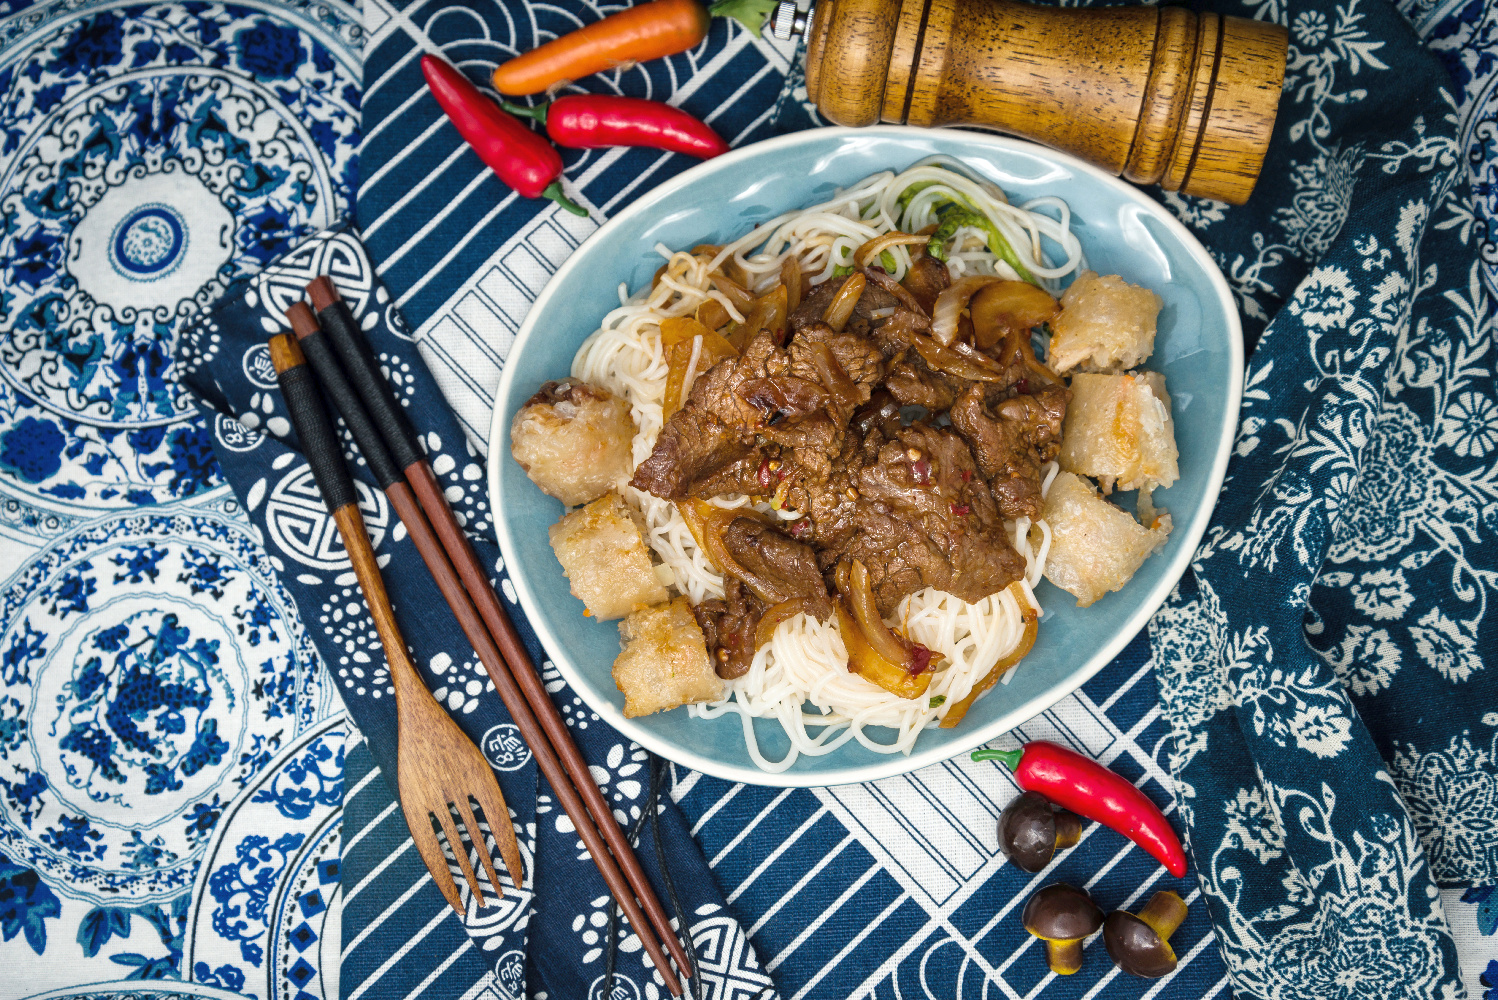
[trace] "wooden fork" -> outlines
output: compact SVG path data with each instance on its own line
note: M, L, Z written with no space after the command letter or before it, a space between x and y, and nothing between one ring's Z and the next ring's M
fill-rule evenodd
M436 830L440 829L479 906L488 905L458 828L464 827L497 896L503 893L485 838L469 802L478 804L516 886L522 885L522 866L512 821L489 762L431 695L411 661L395 618L357 503L357 496L312 374L295 339L285 334L271 338L270 352L293 423L324 500L339 531L384 650L397 701L399 799L416 847L439 889L461 917L465 911Z

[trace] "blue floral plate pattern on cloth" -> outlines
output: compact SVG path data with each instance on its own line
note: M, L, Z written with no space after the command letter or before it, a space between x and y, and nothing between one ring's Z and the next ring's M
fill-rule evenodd
M356 10L340 2L134 3L57 0L0 8L0 41L0 566L0 858L8 903L0 912L0 959L25 971L0 991L179 975L190 894L204 852L222 815L274 756L333 710L334 691L267 554L212 456L213 436L236 433L205 420L177 386L170 353L179 330L237 280L350 209L356 177L362 30Z
M305 996L338 1000L340 949L340 843L346 743L360 737L342 714L320 723L258 773L252 785L225 813L204 856L189 912L193 934L185 941L181 968L187 978L265 1000L291 1000Z
M173 500L218 485L203 428L171 375L170 350L174 330L220 296L230 281L263 266L304 236L333 222L353 200L358 122L358 25L337 7L293 4L76 4L53 0L0 23L0 330L0 467L32 506L93 509ZM19 510L7 510L4 521L28 521Z
M0 726L5 734L0 770L0 818L11 860L28 864L66 892L99 905L136 905L169 900L191 885L204 845L223 809L281 747L312 722L319 707L310 642L264 553L243 525L192 511L121 514L56 542L0 592L0 614L9 625L0 636Z

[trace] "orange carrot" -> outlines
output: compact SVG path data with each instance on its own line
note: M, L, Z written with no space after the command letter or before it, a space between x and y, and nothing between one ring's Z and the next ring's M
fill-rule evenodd
M514 96L536 94L561 81L574 80L630 62L640 62L679 53L698 45L707 34L711 16L696 0L650 0L569 33L500 65L493 73L493 85L502 94Z

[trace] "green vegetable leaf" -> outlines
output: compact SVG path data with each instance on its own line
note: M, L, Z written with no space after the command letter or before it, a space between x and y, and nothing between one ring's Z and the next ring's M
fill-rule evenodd
M1038 284L1035 279L1007 241L985 214L961 202L953 202L940 213L941 223L929 241L927 251L932 256L944 262L948 260L946 245L961 227L970 226L980 229L984 232L988 248L1012 267L1021 279L1032 284Z
M850 265L839 265L834 268L833 277L845 277L850 275L854 272L854 267Z
M709 13L714 16L730 17L737 20L756 37L761 37L761 31L765 21L778 5L778 0L720 0L709 7Z
M897 209L902 216L913 198L921 191L938 183L934 180L924 180L915 182L908 186L897 198Z
M939 707L944 704L946 700L946 696L935 696L929 700L929 707L934 709Z
M881 266L886 273L893 274L898 266L897 261L893 254L888 251L882 251L879 258Z

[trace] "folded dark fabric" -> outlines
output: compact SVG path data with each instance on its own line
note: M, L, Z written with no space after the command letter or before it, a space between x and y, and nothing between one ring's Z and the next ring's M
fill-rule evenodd
M1498 675L1480 654L1498 648L1498 618L1484 614L1498 584L1498 509L1492 490L1498 446L1498 410L1492 368L1493 331L1473 233L1450 80L1391 3L1306 1L1256 9L1290 26L1289 66L1271 153L1253 199L1241 209L1165 195L1213 253L1233 286L1251 334L1242 421L1222 498L1191 570L1151 626L1163 706L1175 733L1171 762L1197 868L1238 996L1460 996L1457 960L1436 887L1498 882L1498 830L1491 821L1498 742Z
M355 235L343 228L315 236L253 278L232 288L211 314L184 334L176 350L183 381L211 414L213 450L295 602L384 776L394 776L397 751L393 691L379 644L341 544L292 431L270 362L266 338L284 327L283 310L301 297L307 280L328 273L350 305L395 389L484 565L495 567L496 583L513 603L492 536L482 468L408 337L405 325ZM495 981L558 997L586 997L602 991L599 955L608 948L608 890L553 796L408 537L359 459L353 462L362 511L388 585L399 625L428 686L494 766L520 842L527 883L519 890L508 883L499 908L478 909L463 887L467 930L493 967ZM654 805L673 891L669 893L653 848L638 853L662 901L674 899L693 934L705 929L717 941L724 933L723 898L674 804L650 783L651 762L574 698L553 671L544 676L595 775L609 775L603 789L617 815L631 824ZM634 984L638 996L665 994L632 929L616 921L616 975ZM769 985L746 942L740 942L737 966L720 970L720 976ZM519 614L513 617L536 664L546 664L545 654ZM392 950L411 940L411 927L382 937ZM407 837L394 853L416 856ZM342 430L350 458L357 455L346 430ZM436 890L419 879L412 890Z

